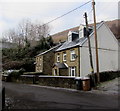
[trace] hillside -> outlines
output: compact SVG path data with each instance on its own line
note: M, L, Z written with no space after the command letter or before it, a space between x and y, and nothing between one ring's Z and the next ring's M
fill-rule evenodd
M61 41L62 42L63 42L67 40L67 35L69 31L78 31L79 26L73 28L71 28L61 32L57 33L53 35L52 36L54 43L57 43ZM120 25L118 24L120 24L120 20L113 20L111 21L105 21L105 22L113 33L118 40L120 41L120 31L117 31L120 29ZM94 24L90 24L90 26L92 25Z

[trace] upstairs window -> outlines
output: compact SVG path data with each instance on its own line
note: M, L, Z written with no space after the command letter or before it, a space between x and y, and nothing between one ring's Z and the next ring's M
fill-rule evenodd
M83 30L82 28L79 32L79 37L82 38L83 36Z
M72 40L72 32L70 30L68 33L68 42L71 42Z
M66 61L66 55L67 57L66 53L63 53L63 61Z
M60 62L60 55L57 55L57 62Z
M70 56L70 60L73 61L75 60L75 50L73 50L69 53L72 54Z
M80 25L79 30L79 38L82 38L86 36L85 34L86 32L85 33L86 29L84 25Z
M39 57L37 57L36 60L36 62L39 62Z
M72 40L72 35L69 35L68 37L68 41L71 42Z
M40 56L40 62L42 60Z

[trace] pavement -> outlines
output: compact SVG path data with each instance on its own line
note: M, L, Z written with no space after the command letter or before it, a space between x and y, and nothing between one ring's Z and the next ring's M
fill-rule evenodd
M97 87L97 90L95 90L95 91L100 93L100 92L105 94L109 94L109 95L120 95L120 93L119 93L119 85L120 85L120 82L119 81L120 81L120 77L119 78L116 78L112 80L109 80L110 81L102 82L102 83L100 83L100 85ZM94 91L94 90L93 91Z
M42 86L29 84L21 84L15 83L3 82L3 86L5 86L6 90L6 108L11 109L53 109L76 109L114 109L118 109L118 95L116 94L111 94L101 93L97 90L87 91L79 91L75 89L58 88Z

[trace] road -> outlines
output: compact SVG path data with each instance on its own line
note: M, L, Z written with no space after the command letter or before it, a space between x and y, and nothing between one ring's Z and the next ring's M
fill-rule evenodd
M5 86L6 90L6 99L10 101L11 109L117 109L118 107L118 96L116 95L114 95L98 94L86 92L80 91L74 91L62 89L49 88L43 87L39 87L39 85L25 84L19 84L15 83L3 82L3 86Z

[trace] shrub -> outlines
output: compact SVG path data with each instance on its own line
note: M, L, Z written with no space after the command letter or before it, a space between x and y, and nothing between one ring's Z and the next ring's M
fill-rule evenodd
M22 68L23 68L28 72L33 72L35 69L34 59L26 58L24 60L23 58L23 63L21 67Z
M9 81L14 81L15 79L15 81L19 79L20 79L20 75L24 74L23 73L23 69L19 69L21 70L16 70L4 71L4 74L7 74L9 79Z
M109 71L107 72L101 72L100 75L100 81L102 82L114 79L117 77L120 77L120 71Z
M10 73L9 76L14 78L15 79L19 79L20 75L23 75L19 72L21 71L14 71Z
M118 77L120 77L120 71L105 71L107 72L102 72L98 73L100 74L100 82L108 81L114 79ZM95 85L97 82L97 74L95 73L93 74L91 74L89 75L91 83L91 86L95 86Z
M4 70L15 69L20 69L23 63L22 61L10 61L6 63L5 63L2 65Z
M10 61L3 63L2 68L3 66L3 70L7 70L12 69L17 70L22 68L26 70L24 71L26 71L30 72L35 70L34 60L32 59L26 58L20 61Z

